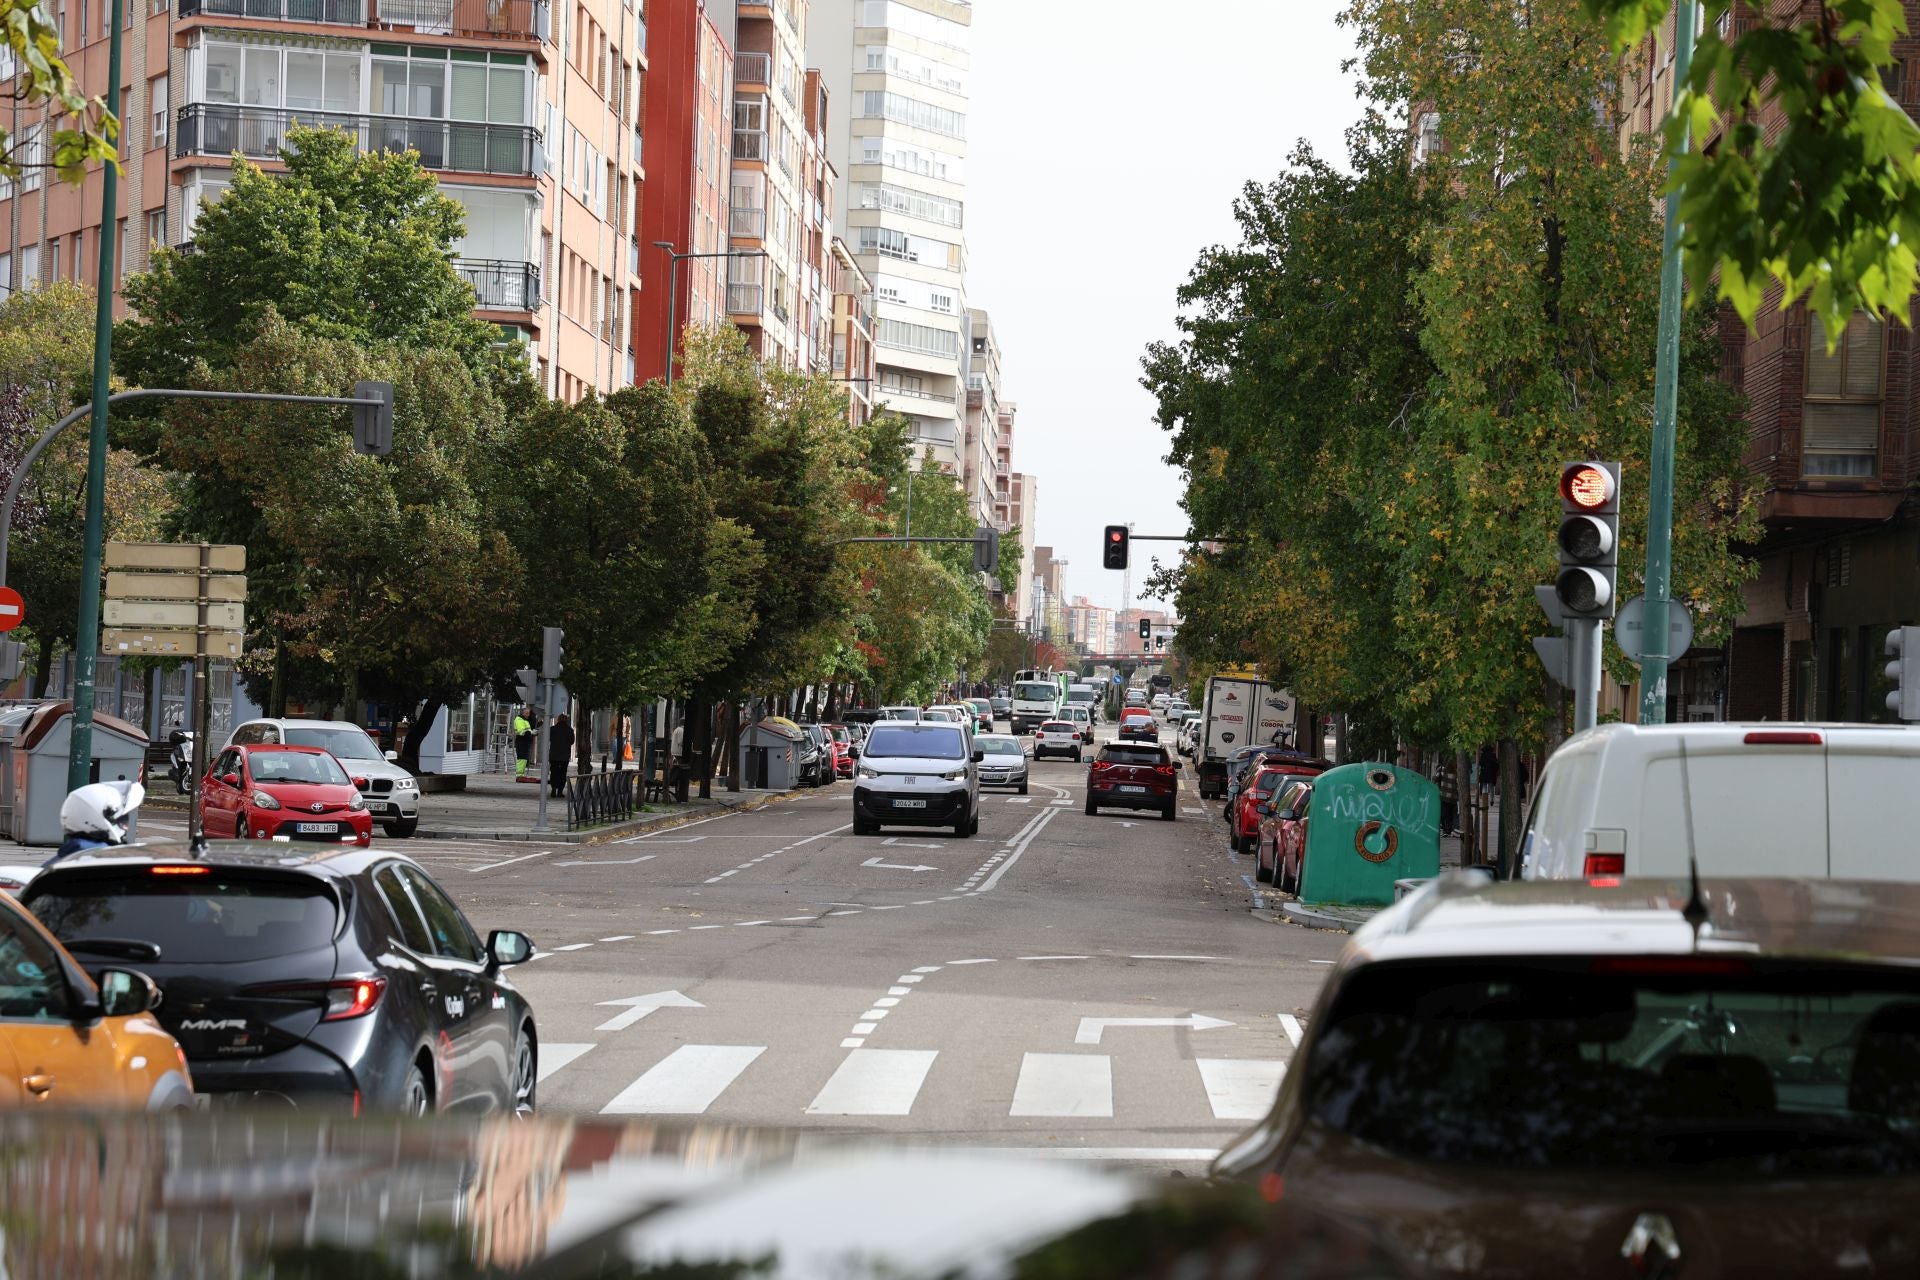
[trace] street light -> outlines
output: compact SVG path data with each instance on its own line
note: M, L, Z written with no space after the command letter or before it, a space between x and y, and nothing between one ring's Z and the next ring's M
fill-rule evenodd
M694 253L677 252L671 241L654 241L654 246L668 251L671 261L669 295L669 316L665 383L670 387L673 382L673 364L677 333L677 274L679 263L686 259L697 259L771 257L765 250Z

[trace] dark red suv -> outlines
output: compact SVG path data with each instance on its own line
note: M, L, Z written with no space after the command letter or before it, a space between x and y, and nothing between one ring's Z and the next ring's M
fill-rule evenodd
M1177 792L1179 765L1162 746L1145 743L1113 743L1103 747L1091 766L1085 812L1092 816L1101 807L1158 810L1163 820L1176 821L1178 799Z

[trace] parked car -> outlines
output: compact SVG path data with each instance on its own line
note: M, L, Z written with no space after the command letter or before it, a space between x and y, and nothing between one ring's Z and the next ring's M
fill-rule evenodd
M538 1040L532 1011L502 970L532 957L532 945L522 933L495 930L484 945L451 898L412 860L381 851L214 842L201 854L158 846L109 848L69 856L34 879L21 899L77 957L138 963L167 995L156 1016L185 1050L197 1090L238 1102L261 1101L405 1112L531 1110L536 1097Z
M1083 749L1092 745L1090 736L1083 727L1071 721L1060 719L1042 721L1034 733L1033 759L1037 760L1054 755L1067 755L1076 763L1081 762Z
M1542 879L1683 874L1690 845L1671 837L1686 831L1702 874L1828 876L1847 879L1920 880L1912 842L1889 838L1889 832L1920 832L1920 725L1759 723L1606 724L1574 735L1548 758L1523 833L1523 876Z
M903 705L881 707L875 723L889 720L915 722L922 719L922 713L919 706Z
M1283 892L1298 894L1301 881L1314 782L1296 775L1283 782L1274 795L1257 806L1261 817L1259 843L1256 849L1256 880L1273 882Z
M966 705L974 710L975 716L975 729L977 733L989 734L995 731L995 717L989 700L984 698L971 698L966 700Z
M306 719L255 719L235 727L225 745L238 746L279 744L319 748L332 754L351 775L368 778L365 796L368 811L390 837L411 837L418 827L420 795L419 784L411 773L397 764L397 752L382 751L362 728L349 722Z
M997 719L1010 719L1012 711L1012 699L1007 696L994 696L988 700L993 714Z
M1355 934L1328 976L1267 1117L1221 1151L1213 1175L1284 1190L1287 1204L1374 1222L1417 1273L1497 1276L1712 1275L1920 1274L1912 1207L1920 1198L1920 1150L1911 1129L1920 1105L1919 887L1909 883L1706 877L1696 900L1685 877L1492 884L1474 873L1453 872L1381 912ZM1651 854L1687 845L1682 826L1647 834Z
M962 726L929 721L912 724L884 723L875 725L858 764L853 802L853 834L876 834L883 825L953 826L957 837L975 835L979 825L979 765L985 757Z
M823 725L831 740L835 778L851 778L854 773L857 752L852 733L847 725L836 723Z
M1237 854L1253 854L1259 845L1261 816L1258 806L1271 799L1285 782L1297 777L1317 775L1322 770L1299 762L1267 759L1251 772L1238 793L1229 827L1230 843Z
M974 746L984 754L980 764L980 784L982 788L990 786L1012 788L1022 795L1029 793L1029 767L1023 740L1015 735L984 734L975 738Z
M1201 713L1189 709L1180 719L1177 741L1178 753L1192 759L1198 750L1198 738L1203 720Z
M1164 748L1156 744L1111 743L1102 748L1090 767L1085 812L1093 816L1102 807L1157 810L1165 821L1177 820L1179 766Z
M804 736L799 755L799 785L804 786L820 786L832 783L836 775L836 749L830 733L819 723L806 723L799 726Z
M367 779L350 777L337 759L321 748L280 745L248 745L223 748L203 780L198 802L204 831L213 838L310 841L366 846L371 843L373 820L363 793Z
M190 1108L194 1102L192 1074L180 1045L153 1016L163 999L151 977L137 970L108 967L90 974L37 918L9 897L0 896L0 1058L9 1074L0 1080L0 1107L72 1106L98 1110L127 1108L154 1111Z
M1310 756L1293 748L1274 746L1252 746L1236 752L1228 759L1225 816L1231 821L1236 809L1239 791L1255 768L1264 763L1292 762L1306 767L1303 771L1320 772L1332 767L1331 762L1324 759Z
M1121 741L1133 741L1157 743L1159 738L1158 726L1151 711L1144 708L1130 707L1123 711L1116 736Z

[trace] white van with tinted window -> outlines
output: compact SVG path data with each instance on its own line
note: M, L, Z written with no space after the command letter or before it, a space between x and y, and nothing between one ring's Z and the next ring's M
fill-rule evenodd
M1920 725L1759 723L1607 724L1575 735L1551 755L1543 769L1521 844L1522 875L1529 879L1686 876L1690 843L1701 874L1920 881Z

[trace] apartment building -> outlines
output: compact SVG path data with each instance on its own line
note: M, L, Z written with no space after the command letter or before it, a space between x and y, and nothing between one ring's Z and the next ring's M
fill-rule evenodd
M226 190L235 152L272 171L287 130L296 123L347 130L363 148L413 148L468 213L456 268L475 286L477 313L501 327L503 340L523 340L548 393L572 399L593 388L609 392L630 379L626 318L639 280L632 236L642 183L638 105L646 70L647 29L636 0L135 0L127 7L123 56L124 173L112 227L102 228L100 173L67 187L36 171L0 189L0 284L9 290L61 279L95 279L102 231L114 235L121 272L145 270L152 245L190 246L197 213ZM70 61L86 94L105 92L110 7L100 0L51 0ZM17 124L29 158L45 159L48 124L22 109Z
M995 522L1002 530L1017 529L1021 550L1018 581L1007 589L1017 617L1024 625L1032 618L1032 589L1035 572L1035 524L1037 497L1037 477L1011 471L1010 448L1012 417L1010 412L1001 435L1004 442L1002 474L1003 493L995 508Z
M1006 451L1002 449L1002 423L1010 427L1013 406L1002 398L1001 352L987 311L971 308L968 313L970 341L960 454L960 476L976 517L983 522L995 520L1000 496L1003 454L1010 459L1010 439Z
M1745 394L1750 438L1743 458L1757 484L1764 535L1752 551L1760 566L1730 640L1719 649L1696 648L1670 673L1668 719L1756 719L1886 720L1883 640L1891 627L1920 620L1920 502L1913 497L1920 474L1920 416L1911 393L1919 376L1912 328L1855 314L1832 354L1820 320L1799 305L1762 310L1753 333L1727 308L1721 314L1722 375ZM1658 128L1673 100L1672 12L1656 39L1646 42L1621 69L1620 145ZM1909 36L1894 43L1899 62L1887 85L1908 113L1920 115L1920 40ZM1735 36L1760 16L1738 5L1722 18L1724 32ZM1910 29L1920 31L1920 0L1904 5Z
M813 0L815 36L810 52L836 100L846 104L829 132L829 159L846 183L844 230L876 292L877 403L910 417L919 451L931 448L939 466L964 479L965 382L969 369L971 331L965 303L964 182L970 5L949 0Z
M734 66L729 14L705 0L650 0L648 7L648 73L644 88L645 179L636 252L645 286L635 299L632 321L635 381L642 384L665 375L668 347L687 326L715 327L727 322L725 253L728 248Z
M1064 609L1068 642L1084 654L1110 654L1116 652L1116 622L1114 610L1092 604L1086 596L1076 596Z
M832 235L828 255L828 289L832 299L831 334L831 375L848 389L848 424L857 428L872 418L875 375L875 351L872 339L873 295L871 283L844 239Z

